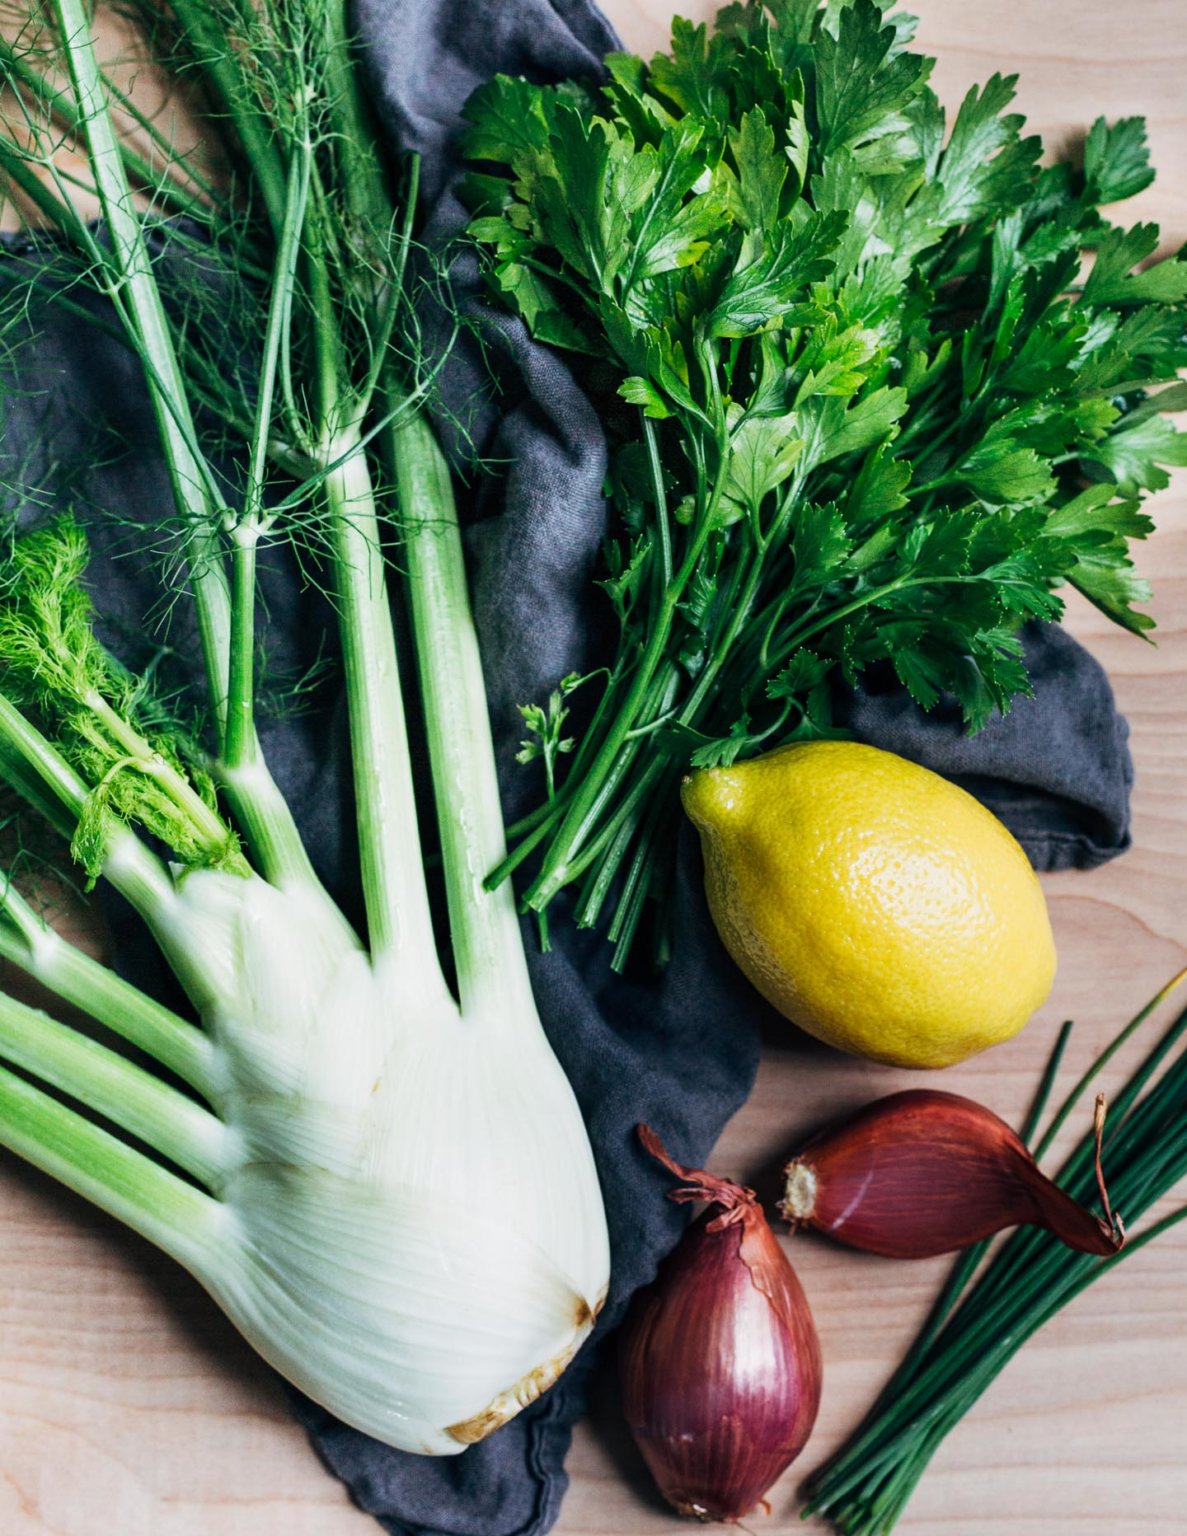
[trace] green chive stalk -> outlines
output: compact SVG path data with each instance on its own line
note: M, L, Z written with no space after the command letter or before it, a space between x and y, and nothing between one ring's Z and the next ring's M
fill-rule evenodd
M395 197L366 111L340 0L186 0L141 14L158 62L199 77L235 170L227 194L128 149L112 111L128 104L96 57L81 0L53 0L34 51L0 53L32 144L0 143L0 173L59 233L63 245L44 266L18 255L0 269L13 338L26 308L45 301L121 340L140 366L173 496L161 524L184 563L200 636L206 727L192 728L99 641L86 581L86 528L66 511L11 531L0 569L0 777L66 841L88 881L106 880L130 902L187 996L182 1013L166 1007L54 933L12 876L0 876L0 954L98 1027L92 1036L0 994L0 1143L114 1215L190 1269L269 1363L345 1421L406 1450L453 1455L513 1416L561 1372L591 1328L608 1286L608 1246L597 1176L580 1113L535 1013L512 892L487 892L482 875L506 854L486 705L449 474L421 410L440 359L421 359L405 284L417 181L413 165ZM324 891L256 732L269 633L257 582L260 551L280 542L325 579L333 603L349 727L365 932L357 934ZM392 604L392 550L398 546L415 645L421 727L428 741L457 996L447 982L431 917ZM90 226L52 152L62 127L77 132L103 230ZM190 264L164 291L161 251ZM47 56L70 78L69 98L42 71ZM183 206L198 233L158 217ZM13 473L30 506L46 502Z
M1187 1207L1172 1212L1138 1232L1134 1224L1187 1174L1187 1132L1182 1109L1187 1100L1187 1010L1175 1018L1112 1099L1100 1149L1112 1202L1130 1229L1126 1244L1115 1256L1101 1260L1074 1253L1045 1232L1026 1228L1009 1239L976 1275L989 1244L979 1244L958 1259L928 1321L864 1421L836 1455L808 1479L803 1515L822 1515L846 1536L885 1536L896 1524L937 1448L1030 1337L1077 1295L1187 1216ZM1069 1115L1112 1058L1187 977L1181 971L1146 1005L1099 1055L1068 1094L1034 1150L1041 1159ZM1080 1202L1091 1202L1097 1181L1095 1133L1082 1138L1061 1168L1056 1181ZM1065 1025L1025 1131L1032 1138L1067 1039Z

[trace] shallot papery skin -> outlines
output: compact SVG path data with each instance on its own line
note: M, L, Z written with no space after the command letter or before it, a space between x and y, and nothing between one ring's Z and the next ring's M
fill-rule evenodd
M909 1090L875 1101L838 1126L809 1141L787 1166L781 1212L791 1224L815 1229L853 1248L895 1258L924 1258L955 1251L1019 1224L1045 1227L1077 1251L1109 1257L1124 1240L1120 1222L1103 1220L1077 1203L1038 1169L1034 1159L1015 1131L992 1112L968 1098L935 1090Z
M819 1340L806 1297L752 1191L670 1161L652 1132L639 1128L644 1145L684 1183L669 1198L710 1202L660 1268L656 1281L636 1299L619 1343L626 1420L663 1496L681 1513L704 1520L735 1521L751 1511L805 1445L819 1408L822 1370Z

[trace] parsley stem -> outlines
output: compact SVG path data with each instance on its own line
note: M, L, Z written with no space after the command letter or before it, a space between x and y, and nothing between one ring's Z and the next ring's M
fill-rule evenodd
M665 765L664 758L652 758L623 797L598 837L579 858L576 865L577 872L582 872L600 853L602 857L597 875L579 909L580 926L595 926L607 894L634 836L644 809L644 800Z
M715 524L714 515L722 487L719 481L675 578L667 589L634 677L588 773L584 775L547 854L544 865L524 896L525 905L541 911L572 876L572 862L608 801L607 781L613 773L616 758L625 744L668 642L672 622L679 602Z
M570 864L567 879L576 878L600 855L598 874L583 887L577 910L581 926L595 926L617 872L637 835L643 839L633 854L617 909L608 936L616 945L614 967L623 964L640 919L649 883L642 880L642 872L655 840L654 835L637 831L646 812L645 797L656 797L661 777L677 778L669 749L657 742L651 756L606 820L603 834ZM689 696L674 716L677 724L695 727L700 711L712 693L718 672L730 655L734 639L746 623L763 576L763 551L777 540L789 520L799 481L784 498L764 544L749 558L734 561L728 585L718 604L719 626L708 646L709 655ZM663 684L658 718L668 710L678 674L671 667L660 677ZM643 719L655 709L640 709ZM637 735L637 729L627 733L627 742ZM662 817L647 823L659 827Z
M603 878L598 881L600 889L597 912L613 878L614 868L624 854L629 838L619 848L620 836L625 826L629 833L634 824L630 820L668 759L661 746L655 756L645 760L640 770L632 778L628 772L637 756L636 750L621 754L615 772L607 782L607 795L626 780L629 786L619 797L613 811L607 813L598 833L575 858L571 868L571 878L581 874L603 855ZM662 712L676 680L674 675L661 673L650 691L649 702L640 713L653 709ZM618 846L617 858L611 851ZM596 920L596 911L590 921ZM635 740L641 746L641 738Z
M664 591L670 585L672 578L672 548L667 499L655 425L653 421L641 413L641 417L647 450L660 539L661 560L660 567Z
M623 885L623 892L607 934L609 940L615 946L611 962L612 969L619 973L624 970L649 895L655 869L654 846L663 823L671 813L667 802L654 798L648 809L645 823Z
M484 884L488 890L494 890L508 878L553 831L562 817L567 800L566 790L570 781L566 781L553 801L544 803L532 817L526 817L508 828L508 837L516 839L512 848L485 876Z

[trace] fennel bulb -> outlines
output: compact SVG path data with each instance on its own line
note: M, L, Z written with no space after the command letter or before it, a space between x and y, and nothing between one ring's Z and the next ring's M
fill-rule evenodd
M213 744L196 746L96 639L84 586L86 540L68 517L16 539L0 573L0 776L66 837L88 877L107 879L133 905L187 994L197 1023L168 1009L54 934L6 876L0 879L0 954L169 1071L183 1086L8 996L0 999L0 1140L157 1244L193 1273L266 1360L345 1422L408 1451L454 1454L507 1420L554 1381L591 1329L608 1287L608 1242L596 1171L577 1103L538 1022L511 892L486 892L482 876L505 852L485 697L448 471L418 407L426 389L403 285L416 171L398 218L368 133L335 0L268 1L249 13L230 0L178 0L171 48L194 65L237 136L248 209L172 160L156 174L155 201L196 218L234 306L259 314L263 345L248 383L215 368L192 327L166 310L130 179L145 170L117 133L80 0L55 0L57 55L73 89L62 97L24 56L5 54L8 86L19 94L40 149L64 118L80 136L106 225L100 242L46 152L38 207L65 235L77 285L102 294L143 370L173 488L178 543L187 560L208 685ZM312 545L331 575L349 715L367 936L361 940L319 883L256 739L256 553L281 537ZM457 994L439 964L426 888L388 589L386 512L400 541L433 782ZM213 466L209 419L247 463L233 499ZM28 155L6 140L0 170L30 196ZM377 474L399 490L386 509Z
M217 1102L227 1138L220 1206L190 1268L273 1366L340 1417L402 1448L443 1454L458 1450L529 1402L560 1373L591 1325L606 1284L605 1228L596 1220L597 1179L576 1105L531 1006L479 1009L468 1015L396 967L374 966L318 892L278 890L260 879L198 869L187 875L158 935L166 952L201 967L211 995L202 1012L226 1076Z

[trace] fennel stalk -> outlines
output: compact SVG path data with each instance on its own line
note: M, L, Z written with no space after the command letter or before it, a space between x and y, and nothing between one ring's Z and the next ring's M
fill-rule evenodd
M186 992L197 1023L164 1006L54 934L7 878L0 880L0 954L165 1070L160 1072L9 997L0 1009L0 1142L146 1236L191 1271L268 1361L343 1420L405 1450L452 1454L497 1427L556 1379L592 1326L608 1285L608 1246L597 1176L578 1106L538 1023L511 890L485 891L483 873L506 854L482 678L448 470L420 409L428 388L404 281L415 196L414 169L397 208L365 113L339 0L175 0L168 14L139 6L154 58L199 77L211 114L233 141L236 182L224 195L177 163L152 164L119 135L112 109L127 102L96 57L82 0L55 0L0 57L26 131L0 141L0 173L60 234L58 256L42 264L6 251L6 293L61 306L120 336L139 363L173 492L172 531L188 572L207 688L212 739L198 746L144 708L149 691L96 641L84 580L86 539L67 517L18 535L0 576L0 775L65 836L89 878L109 881L134 907ZM358 936L322 887L257 738L259 551L280 540L313 554L330 574L348 707L366 936ZM442 847L457 999L438 960L425 879L388 583L390 540L400 541ZM91 227L54 152L62 132L76 135L103 224ZM181 251L196 267L188 315L161 288L161 248ZM247 317L260 337L247 370L227 361L227 343Z

